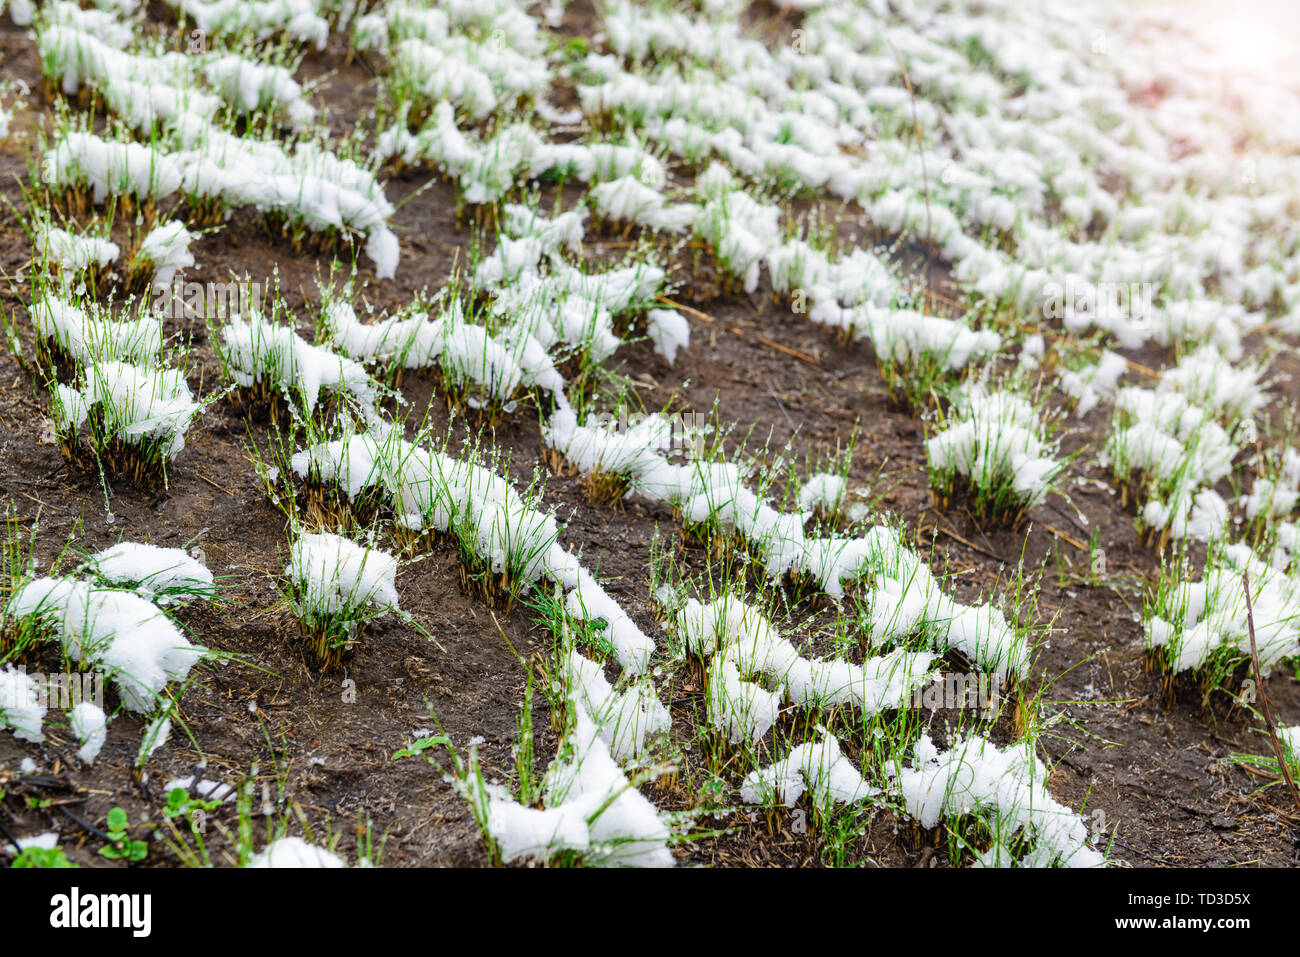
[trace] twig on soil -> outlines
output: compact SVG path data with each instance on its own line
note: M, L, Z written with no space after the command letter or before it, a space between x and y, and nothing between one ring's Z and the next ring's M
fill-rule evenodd
M1044 524L1044 528L1053 535L1082 551L1088 551L1088 546L1077 539L1061 531L1050 525Z
M754 334L753 339L764 346L799 359L809 364L820 367L820 360L815 357L775 342L760 335ZM748 340L750 338L746 332L737 325L726 326L728 331L740 338Z
M201 472L195 469L195 473L205 482L214 488L225 493L230 497L234 497L234 493L209 478Z
M1300 810L1300 794L1291 775L1289 763L1277 735L1277 727L1273 717L1261 675L1256 640L1253 613L1253 605L1249 581L1249 573L1243 570L1243 582L1247 614L1247 620L1250 642L1252 667L1261 708L1267 724L1272 745L1278 760L1280 771L1296 804Z
M928 527L923 525L918 528L918 534L922 535L931 530L936 530L951 538L959 543L980 553L996 561L1003 561L1002 557L946 528L936 522Z
M1265 779L1273 782L1277 782L1283 779L1279 776L1255 767L1245 764L1240 765L1242 770L1248 773Z
M656 301L669 305L687 314L707 323L713 323L713 318L707 314L703 312L676 301L664 295L657 296Z
M201 777L202 773L205 769L202 762L195 763L190 786L188 790L188 794L191 799L195 799L199 797L198 788L201 782Z
M791 348L772 341L761 336L756 335L754 338L763 345L799 359L809 364L820 366L820 361L814 357ZM743 335L742 331L732 327L731 331L739 335Z
M44 502L40 499L19 490L19 494L40 505L47 508L51 508L61 512L65 512L68 510L60 506Z

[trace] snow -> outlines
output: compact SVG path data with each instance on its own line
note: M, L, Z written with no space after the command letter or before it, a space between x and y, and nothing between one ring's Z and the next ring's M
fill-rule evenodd
M46 850L52 850L58 846L59 835L55 832L45 832L41 834L17 838L14 842L20 852L30 848L34 848ZM6 850L9 846L6 841Z
M249 389L256 383L267 381L277 386L282 394L292 402L301 401L309 413L316 407L322 388L349 393L366 406L372 405L377 395L377 386L360 363L322 347L308 344L291 327L273 323L255 311L247 319L238 318L220 328L221 354L236 384Z
M106 740L108 719L103 710L92 702L83 701L77 704L69 713L70 729L81 745L77 753L78 759L89 765L94 763Z
M262 39L282 30L290 36L313 45L318 50L324 49L329 35L329 24L319 14L314 0L168 0L169 5L186 15L205 34L239 34L249 30Z
M188 246L196 238L181 221L173 220L155 226L142 240L138 255L152 266L154 287L169 285L178 271L194 266L195 260Z
M89 132L65 132L45 154L43 175L46 183L54 187L64 187L80 183L90 186L93 202L101 206L110 195L127 195L140 199L162 200L172 195L182 186L183 171L176 159L152 147L137 143L105 140Z
M967 477L978 493L992 496L1009 487L1024 509L1036 507L1046 498L1063 466L1053 458L1054 447L1046 440L1036 410L1027 399L1010 392L989 392L981 385L974 385L956 392L953 403L955 423L927 440L926 447L931 471L945 474L959 473Z
M510 863L522 857L537 857L547 860L561 850L585 851L591 844L590 833L582 810L574 806L564 805L554 808L538 808L524 807L510 799L492 798L489 803L488 831L497 842L503 863Z
M37 686L33 678L26 674L25 670L16 669L12 664L8 664L0 672L0 722L9 727L18 739L34 742L44 741L42 725L46 709L39 699Z
M103 268L118 258L120 250L116 244L104 238L78 235L57 227L50 227L36 231L36 242L37 252L41 257L55 261L67 272L81 272L92 265Z
M94 667L113 678L126 709L147 714L158 706L158 697L169 682L183 681L203 651L192 645L157 606L133 592L95 586L87 582L64 578L40 578L23 584L13 595L6 610L13 616L46 619L56 628L64 651L72 661Z
M865 800L880 792L867 783L855 767L842 753L838 739L823 728L818 728L818 740L795 746L780 760L769 766L750 772L740 786L740 799L748 804L781 804L793 808L805 792L809 792L815 807L828 810L834 803L849 804Z
M993 831L1005 837L1022 832L1036 843L1028 863L1032 866L1102 867L1104 856L1089 846L1087 828L1078 816L1052 798L1045 788L1047 770L1026 745L1016 745L1001 749L974 733L956 740L948 751L940 753L928 735L923 734L915 747L912 768L901 768L892 786L910 814L924 828L933 829L942 818L956 819L977 812L991 813L998 822Z
M105 310L94 307L85 308L50 292L32 302L29 312L38 335L55 343L79 363L87 365L106 360L144 361L158 355L162 344L162 325L159 319L146 313L128 319L115 319Z
M1120 377L1127 371L1127 361L1115 352L1104 351L1097 364L1077 369L1063 369L1059 376L1059 385L1064 392L1077 400L1075 415L1082 417L1088 414L1104 399L1113 400Z
M257 63L236 54L227 54L209 59L202 67L203 74L224 99L246 114L267 106L285 112L295 129L302 129L314 120L316 111L304 97L302 88L287 69L280 65Z
M395 581L397 562L393 556L378 549L363 546L336 534L301 532L290 548L290 561L284 572L294 584L298 603L297 614L329 616L337 614L351 615L369 606L383 609L397 609L399 604Z
M587 816L591 844L591 862L603 866L669 867L674 863L666 844L670 836L669 827L653 804L631 785L614 760L591 718L579 707L574 714L574 727L569 740L567 753L547 769L545 790L548 805L571 804Z
M1227 506L1208 488L1229 474L1238 447L1234 435L1213 419L1213 412L1192 402L1188 396L1163 380L1155 389L1121 388L1116 395L1114 420L1104 453L1120 480L1145 479L1142 491L1146 500L1141 514L1150 528L1167 529L1177 538L1205 536L1204 541L1222 528ZM1241 394L1236 383L1227 385L1235 395Z
M230 784L204 779L198 779L196 784L196 775L188 778L179 778L171 780L164 786L163 793L167 794L176 789L182 789L187 792L192 792L203 800L229 802L235 799L236 788Z
M144 367L117 361L95 362L85 370L86 385L80 389L60 384L56 386L58 396L54 408L55 425L62 432L79 433L93 408L102 411L104 431L132 444L155 448L165 459L171 459L184 448L186 432L200 409L181 372L159 367Z
M570 693L575 701L592 719L598 728L601 739L610 749L612 755L618 762L639 756L647 750L647 740L666 732L671 724L669 713L659 701L653 685L645 679L634 682L620 692L614 690L603 674L598 664L571 650L567 657L566 672Z
M672 867L673 860L667 845L672 833L664 817L629 781L616 762L598 726L580 704L572 705L572 724L562 744L560 753L543 775L542 808L523 807L500 786L485 783L479 778L460 779L455 783L467 800L484 814L486 828L506 863L525 856L549 860L562 851L577 851L588 866L619 867ZM471 768L477 768L476 759L471 759Z
M213 576L203 563L192 557L182 549L161 547L146 543L121 542L92 555L90 562L96 574L107 583L130 588L161 605L171 601L184 601L196 596L211 597L215 595Z
M848 703L865 715L905 707L915 689L929 681L928 669L937 657L931 653L900 650L856 664L843 659L819 659L800 656L792 643L783 638L759 610L729 595L706 605L689 598L676 613L675 624L687 652L712 662L709 673L710 720L735 742L746 736L755 741L772 725L783 694L796 707L822 707ZM766 675L782 694L772 694L751 679L758 674Z
M172 726L170 713L160 716L147 724L144 730L136 761L136 766L141 769L153 755L169 741Z
M1170 671L1177 672L1204 667L1213 652L1222 651L1248 657L1250 650L1242 572L1249 572L1260 669L1266 676L1282 661L1300 653L1300 593L1291 577L1268 564L1243 544L1215 548L1208 557L1200 579L1174 577L1163 584L1155 605L1144 618L1146 647L1163 650Z
M705 693L705 701L710 725L734 744L742 741L756 743L764 737L778 718L782 695L768 691L756 682L742 680L739 670L731 659L724 655L717 656L709 668Z
M634 675L644 672L655 647L654 641L642 632L626 612L585 569L579 568L575 582L566 594L565 607L567 612L580 620L589 621L604 619L607 624L607 633L618 659L624 670Z
M347 865L339 856L323 848L310 844L298 837L286 836L272 841L260 852L251 858L245 866L251 868L343 868Z
M847 482L843 475L832 473L817 473L808 477L799 490L799 507L806 512L810 512L818 506L830 515L838 511L847 490Z

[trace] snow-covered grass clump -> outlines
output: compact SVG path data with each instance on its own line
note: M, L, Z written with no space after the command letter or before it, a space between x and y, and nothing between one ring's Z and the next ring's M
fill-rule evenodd
M52 629L68 659L101 672L114 681L126 709L146 714L161 707L170 708L167 690L170 684L184 681L205 650L190 644L175 624L156 604L134 591L100 586L92 582L70 578L39 578L19 584L4 611L7 617L37 621Z
M678 351L690 347L690 325L685 316L677 310L665 309L652 309L646 313L647 334L653 344L656 354L662 356L669 365L674 365Z
M193 114L186 114L177 121L174 132L180 147L174 160L182 177L176 185L198 206L202 200L218 200L228 208L248 205L279 218L285 231L297 243L309 233L321 233L328 239L355 233L365 237L364 252L373 261L378 278L393 277L401 254L397 238L387 224L395 209L385 196L383 188L369 169L312 141L301 142L290 152L273 140L240 138Z
M1154 595L1144 610L1145 645L1167 672L1198 671L1213 687L1251 654L1244 575L1248 575L1255 637L1261 671L1266 675L1280 663L1300 655L1300 591L1294 574L1264 561L1245 544L1213 546L1197 579L1185 558L1172 564L1161 576Z
M352 396L363 409L371 407L377 399L378 386L359 362L303 340L290 325L279 322L274 314L269 318L257 311L246 318L237 318L220 328L218 351L229 376L255 407L278 410L281 397L294 408L309 415L315 410L323 389Z
M59 15L76 7L72 4L56 3L51 20L38 29L42 71L50 85L59 87L66 96L74 96L84 87L94 92L130 128L148 134L159 124L169 122L185 111L210 116L220 106L220 97L200 89L193 68L197 58L159 50L155 56L144 49L149 41L142 37L137 44L130 24L113 20L108 12L99 15L110 22L92 25L72 22ZM131 53L123 47L136 44L140 49Z
M671 867L674 861L667 845L674 832L669 820L636 787L642 780L630 780L616 762L598 726L579 704L572 706L572 723L555 759L537 784L540 807L521 804L502 786L484 782L473 748L468 763L456 778L457 787L470 804L481 829L499 859L506 863L527 856L547 863L611 867Z
M81 466L126 475L137 485L166 483L168 465L185 446L185 434L202 409L179 370L109 360L86 366L76 384L55 383L51 394L53 422L60 450L69 460Z
M250 868L276 868L307 869L311 868L334 869L345 868L346 864L339 856L324 848L308 843L301 838L292 836L285 836L272 841L260 852L251 858L244 866Z
M99 361L116 360L145 363L157 357L162 347L163 329L159 318L142 309L134 316L117 318L107 309L93 304L85 306L49 290L35 297L29 310L37 335L38 348L51 364L65 366L72 364L87 366Z
M215 110L215 102L194 113L174 106L165 117L169 135L146 143L100 137L92 132L65 126L56 130L53 143L44 155L44 183L67 199L70 209L81 211L88 197L94 205L138 203L152 217L157 204L179 192L188 200L192 217L219 224L228 209L250 205L273 219L296 244L310 234L320 234L325 245L353 235L364 237L364 250L381 278L393 277L400 257L399 242L387 223L395 210L372 172L348 157L338 155L318 143L305 140L289 151L276 140L241 137L214 124L205 114Z
M944 428L926 441L932 490L945 502L958 490L956 481L959 476L967 483L977 519L995 522L1006 520L1018 522L1028 511L1045 501L1064 465L1054 458L1055 446L1042 415L1029 398L1013 391L988 391L982 384L973 384L955 389Z
M595 421L579 425L576 412L570 408L561 408L554 413L544 427L542 437L545 444L563 455L564 461L582 475L585 490L595 502L612 502L658 468L662 461L660 455L671 447L674 423L665 415L646 415L625 429L619 429L616 423L601 424Z
M157 225L145 236L132 260L132 268L147 275L153 288L170 285L177 272L196 265L189 247L196 237L181 221L172 220Z
M69 713L69 726L80 745L77 755L78 759L87 764L92 764L101 751L107 736L107 716L100 707L91 702L84 701L77 704Z
M1127 370L1127 361L1117 353L1106 350L1095 364L1084 364L1074 368L1062 369L1058 377L1058 383L1063 392L1075 400L1074 413L1081 418L1095 409L1102 400L1113 400L1121 377Z
M1106 858L1089 844L1088 828L1078 815L1055 800L1046 790L1047 770L1028 745L1019 744L1000 749L976 733L957 739L946 752L940 752L928 735L923 734L914 748L912 766L899 768L890 788L901 798L909 814L926 830L936 827L941 820L959 821L971 814L984 819L992 836L992 847L976 852L980 860L1011 861L1010 847L1025 844L1025 854L1016 864L1023 867L1104 867Z
M177 157L156 146L116 139L105 139L87 131L64 130L57 133L54 143L45 153L43 180L53 190L72 191L74 204L80 205L88 188L93 205L104 205L111 196L143 203L156 203L173 195L181 187L184 171Z
M963 321L901 309L884 309L868 304L861 308L862 318L852 318L852 328L870 336L882 376L894 398L918 409L926 406L939 386L974 360L996 354L1002 345L997 333L987 329L975 330Z
M705 704L710 726L730 744L742 742L756 743L762 740L778 719L782 702L782 694L770 691L758 681L745 681L732 656L718 655L708 669L705 693Z
M564 382L543 346L525 329L512 326L495 335L487 326L467 321L459 303L453 303L432 314L417 304L373 323L362 323L351 305L340 298L328 301L322 319L332 342L350 357L362 362L386 365L392 379L402 369L438 369L448 390L474 408L483 406L484 400L470 391L481 393L495 410L502 408L530 388L553 394L562 403Z
M163 606L172 603L189 601L198 598L210 599L216 596L213 574L203 563L182 549L162 547L145 543L121 542L91 556L87 566L101 579L112 586L129 588Z
M761 611L731 595L707 604L689 598L676 613L675 625L686 652L707 662L708 685L706 695L710 725L733 742L757 742L774 723L783 699L795 706L810 709L845 705L868 717L884 711L907 707L914 691L929 680L928 672L936 656L930 653L899 650L857 664L841 658L810 658L800 655L792 643L780 634Z
M76 234L58 227L47 226L36 230L36 251L44 260L57 264L66 278L94 267L101 270L120 256L120 247L106 238Z
M1163 540L1191 538L1205 541L1221 536L1228 517L1228 505L1212 486L1228 475L1238 450L1239 418L1225 428L1210 411L1190 401L1187 395L1163 384L1155 389L1124 387L1116 394L1114 418L1104 453L1123 491L1125 504L1130 493L1138 498L1140 523Z
M300 532L291 544L289 565L284 569L289 585L289 602L316 663L323 668L335 667L369 621L399 607L395 581L397 562L393 556L376 548L360 545L337 534Z
M568 696L590 716L614 758L620 761L638 757L648 749L648 742L668 730L671 722L668 711L659 701L653 685L647 678L643 677L631 683L621 691L617 691L604 676L599 664L570 649L565 664L565 673L568 684Z
M168 5L194 22L204 35L252 35L262 39L282 33L295 40L310 44L317 50L323 50L329 37L329 23L320 13L320 4L311 0L168 0Z
M235 54L219 54L207 58L202 64L202 73L222 98L242 112L249 114L262 109L270 113L282 112L296 130L309 125L315 118L316 110L304 97L302 88L294 78L290 70L281 65L256 62Z
M0 724L8 727L18 739L34 742L44 741L43 723L46 709L40 698L35 680L23 670L16 669L11 665L6 665L0 672Z
M464 460L404 439L394 427L375 424L377 438L368 433L313 446L293 458L293 468L298 477L338 483L352 498L372 490L381 493L395 512L398 530L415 539L427 532L450 534L459 548L468 582L487 599L509 603L544 577L563 587L567 612L582 621L604 620L617 657L624 669L636 675L644 671L655 645L573 554L558 545L559 530L553 514L539 507L540 488L537 480L521 494L507 477L479 463L477 451Z
M807 791L814 807L822 813L828 813L835 804L852 804L877 795L880 791L866 782L860 772L842 752L839 740L824 728L819 728L817 740L794 746L783 758L769 766L751 771L740 785L740 799L748 804L782 804L792 808Z

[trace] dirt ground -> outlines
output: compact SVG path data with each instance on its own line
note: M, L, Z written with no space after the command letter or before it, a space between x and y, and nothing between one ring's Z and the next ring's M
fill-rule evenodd
M224 587L224 603L179 613L195 641L232 657L203 667L182 700L181 714L193 741L178 731L154 757L145 783L131 775L142 722L128 714L117 719L93 768L73 759L77 744L55 730L37 747L0 734L0 824L17 835L57 828L72 860L102 867L96 829L113 805L158 819L163 781L188 775L206 758L205 777L234 781L256 769L275 800L277 778L317 831L337 832L341 851L352 852L362 818L386 841L382 864L394 866L481 865L489 860L468 808L437 767L417 759L390 761L390 755L439 721L459 748L476 738L487 773L508 781L526 674L517 656L543 655L550 639L522 606L503 612L462 591L457 553L448 545L401 569L397 583L405 608L437 641L437 646L393 616L377 622L336 673L321 678L309 664L276 584L286 560L285 518L265 496L248 457L247 443L267 444L266 429L223 402L198 419L160 494L116 483L106 490L41 441L44 403L9 350L0 350L0 493L22 529L39 522L38 557L51 562L70 535L89 553L124 538L171 546L198 544ZM1043 689L1044 713L1060 715L1041 742L1056 767L1048 785L1054 796L1115 833L1113 857L1133 866L1294 865L1296 819L1280 789L1224 759L1268 750L1256 722L1220 694L1205 705L1192 685L1169 685L1145 663L1138 612L1161 557L1140 542L1106 474L1080 456L1067 494L1034 511L1027 532L982 532L962 509L933 510L925 466L922 419L891 406L868 343L845 348L830 332L777 305L763 287L754 296L718 296L706 278L680 274L676 298L694 307L691 344L671 367L642 340L614 357L648 409L716 410L751 445L791 446L800 458L832 453L859 435L849 486L870 487L949 571L957 599L970 601L1004 583L1020 562L1041 573L1039 617L1055 624L1034 657L1029 690ZM674 543L687 567L704 568L703 549L683 537L670 511L637 504L595 507L571 477L554 476L545 486L571 543L648 635L658 635L645 575L655 533ZM401 305L422 288L438 289L470 237L457 223L453 187L422 171L386 177L402 254L396 279L372 283L365 296L378 307ZM321 259L267 233L259 216L243 210L192 248L199 265L185 279L202 282L267 277L273 266L303 329L310 331ZM824 863L821 837L794 832L788 822L738 813L709 823L730 832L675 848L678 864L801 866ZM374 102L375 84L365 65L328 51L306 57L304 75L322 79L315 101L329 105L336 133ZM854 863L921 867L943 863L930 836L913 834L883 814L855 849ZM0 212L0 300L31 349L22 272L32 250L10 208ZM48 112L31 39L7 23L0 30L3 72L27 82L34 93L18 124L32 135ZM522 472L544 464L536 415L525 409L500 422L493 438ZM191 386L204 393L221 381L221 371L202 324L169 322L167 330L193 336ZM8 141L0 155L0 192L20 208L31 140ZM684 678L669 685L675 737L688 742L704 693ZM415 375L402 384L412 408L442 422L448 407L431 379ZM1094 449L1104 436L1106 411L1068 422L1065 450ZM1267 682L1267 694L1281 714L1300 714L1300 685L1281 670ZM662 809L688 809L690 769L649 793ZM540 764L555 752L541 695L535 703ZM1093 585L1087 543L1094 533L1105 546L1108 573ZM592 236L592 255L617 255L621 236ZM171 867L176 857L154 842L147 864ZM845 220L840 239L851 242L868 227ZM37 775L17 771L23 756L37 759ZM1168 357L1131 355L1153 367Z

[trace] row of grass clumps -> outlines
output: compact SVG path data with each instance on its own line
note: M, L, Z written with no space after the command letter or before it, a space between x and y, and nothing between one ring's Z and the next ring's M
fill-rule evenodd
M742 595L751 588L735 563L705 559L703 578L687 572L676 552L657 547L650 577L655 606L667 626L668 651L655 670L661 682L700 693L674 697L672 726L651 684L626 676L611 686L599 672L612 651L601 629L567 614L563 603L540 590L529 606L553 639L547 656L527 665L538 668L561 752L545 775L535 767L532 686L529 682L514 751L519 784L513 795L486 786L474 751L465 759L442 737L435 743L451 752L450 772L472 809L494 859L505 863L527 855L555 867L607 863L613 848L578 839L565 817L570 805L554 787L556 770L574 759L575 740L594 732L616 758L631 763L630 783L650 788L675 827L627 839L617 853L623 856L668 844L746 831L760 811L766 830L809 843L828 865L857 860L884 819L912 845L941 847L951 864L1032 861L1041 866L1103 863L1082 820L1045 794L1046 768L1033 752L1042 727L1037 697L986 674L984 685L930 669L940 659L956 672L972 664L958 651L939 659L934 654L937 621L908 632L881 657L890 639L872 631L866 604L847 606L834 614L792 607L787 592L770 586L749 600ZM932 734L950 742L945 754L931 742ZM995 734L1015 741L1001 748L990 743Z
M268 497L284 514L290 542L285 599L294 612L313 661L322 668L335 668L375 619L392 612L414 625L397 601L396 578L400 562L417 559L445 542L459 549L464 589L492 603L508 608L539 574L542 553L555 542L555 521L539 510L543 477L537 472L522 494L513 489L509 466L477 440L459 457L447 452L455 430L455 409L445 429L433 426L428 409L420 422L388 420L381 407L396 397L357 361L298 335L282 306L247 320L240 319L212 331L240 412L263 418L265 441L249 438L248 450ZM436 321L410 316L418 325Z

